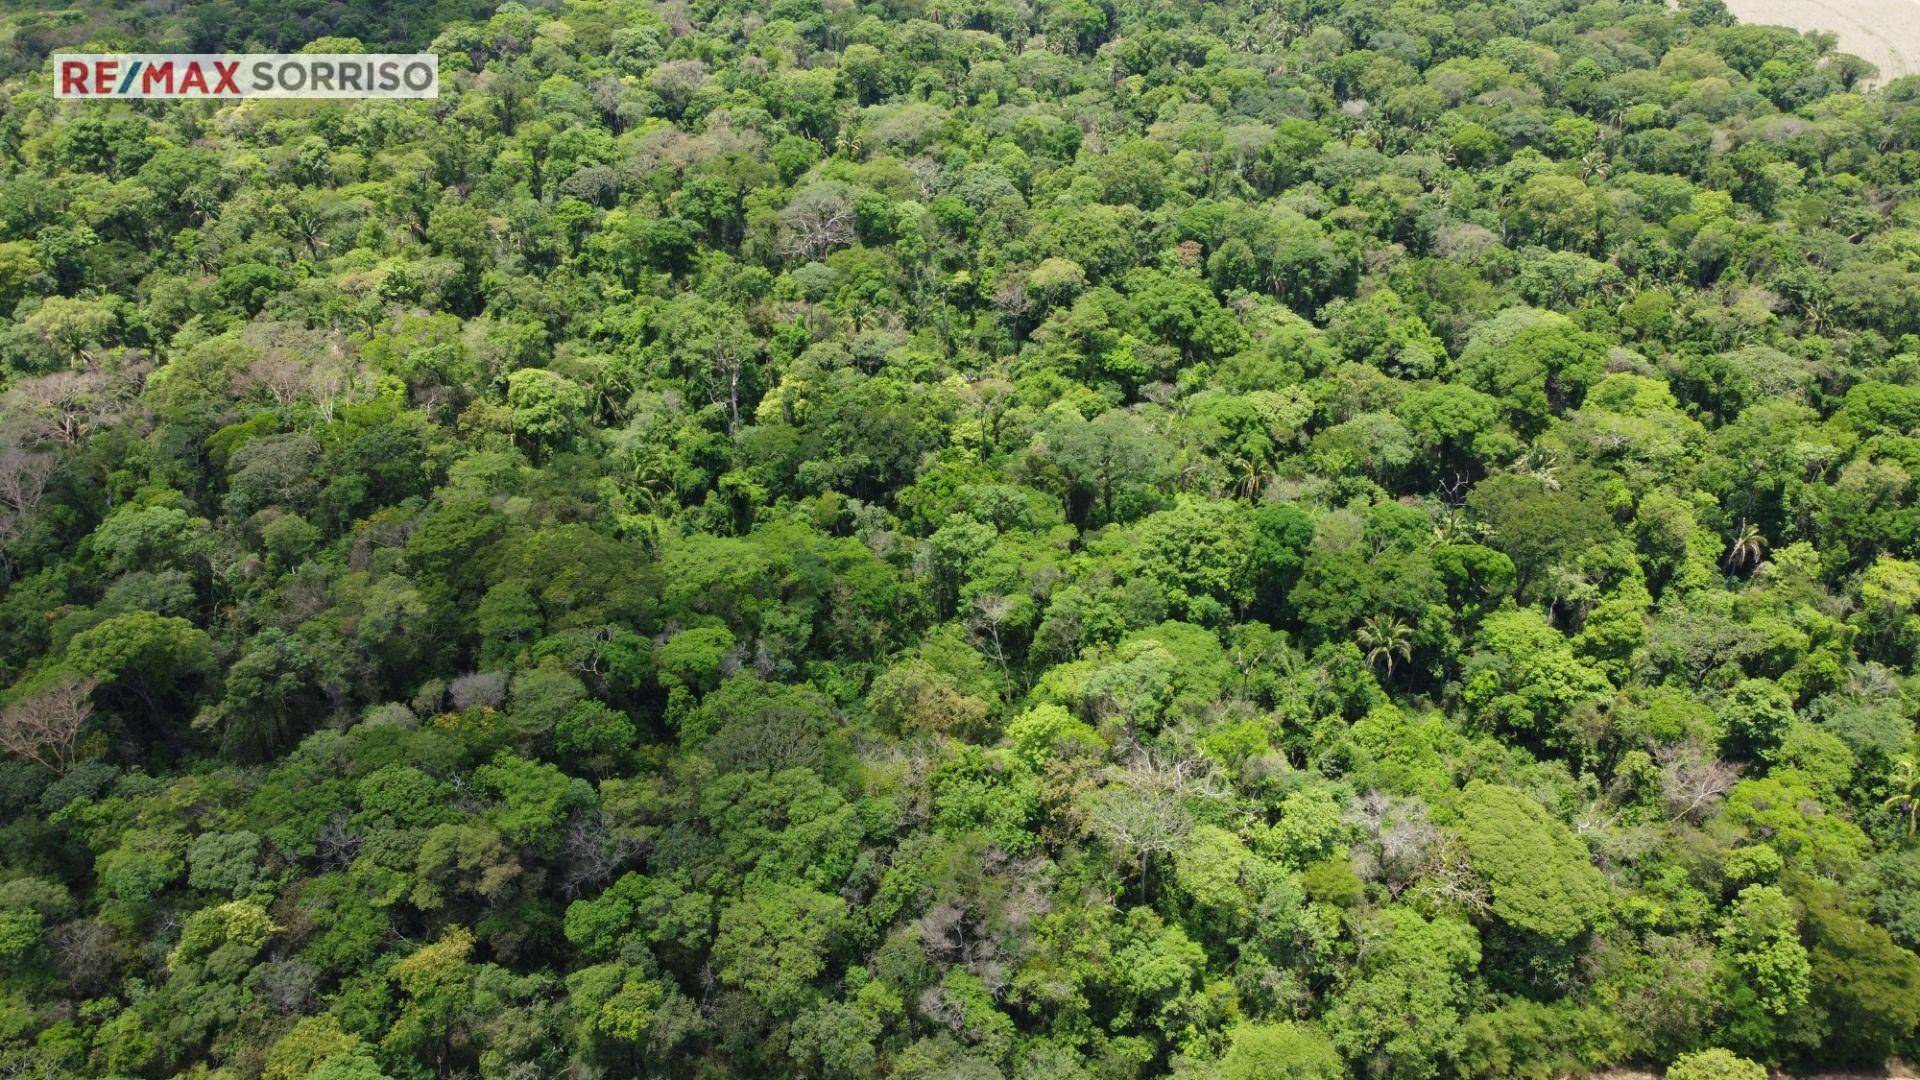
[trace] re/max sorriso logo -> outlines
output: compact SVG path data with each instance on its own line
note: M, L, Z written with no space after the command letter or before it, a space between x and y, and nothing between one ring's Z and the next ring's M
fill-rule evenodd
M53 57L55 96L66 99L115 98L436 98L438 94L438 57L433 53L411 54L57 54Z

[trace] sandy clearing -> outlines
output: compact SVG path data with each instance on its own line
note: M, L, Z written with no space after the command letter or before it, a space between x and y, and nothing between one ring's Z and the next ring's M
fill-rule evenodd
M1837 35L1839 49L1860 56L1876 66L1880 74L1875 84L1882 84L1891 79L1920 72L1920 0L1725 0L1729 10L1743 23L1783 25L1800 30L1825 30Z

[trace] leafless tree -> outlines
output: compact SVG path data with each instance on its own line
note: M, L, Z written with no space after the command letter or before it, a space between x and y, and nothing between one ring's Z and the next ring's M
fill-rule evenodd
M852 243L855 235L855 208L851 187L838 181L823 181L801 189L779 214L780 244L783 254L808 260L817 259L831 250Z
M93 709L90 696L100 680L68 674L0 709L0 749L14 757L40 766L58 775L63 774L72 766L80 734Z
M322 864L343 870L352 864L357 857L362 843L361 837L352 831L349 815L343 810L332 815L317 833L315 839L316 856Z
M310 360L286 350L276 349L264 353L232 377L231 388L237 396L258 390L264 392L279 406L284 408L305 400L313 404L323 419L332 420L342 399L355 383L355 371L351 365L332 359Z
M679 116L709 79L709 70L706 64L697 59L682 59L663 62L647 76L646 87L659 97L674 116Z
M608 828L598 813L577 813L569 820L564 837L565 854L562 867L562 891L569 899L578 898L605 885L641 854L642 846L638 841Z
M58 464L58 458L52 454L11 447L0 449L0 543L15 538L25 531L27 522L37 510L49 479Z
M126 957L126 952L113 925L103 920L83 919L66 923L53 929L49 941L55 965L71 990L80 996L91 996L113 984L119 967Z
M1375 791L1354 798L1348 805L1345 819L1373 841L1356 851L1356 859L1365 861L1362 868L1376 873L1392 894L1398 896L1434 865L1437 852L1445 840L1442 831L1430 821L1426 805L1415 799L1406 799Z
M322 419L331 422L335 417L338 406L356 387L361 370L351 363L335 363L316 364L307 371L306 390Z
M1491 910L1491 900L1486 883L1475 869L1465 848L1456 837L1442 833L1430 852L1414 891L1443 904L1459 907L1476 916L1482 916Z
M1144 890L1152 858L1175 851L1185 839L1193 824L1189 814L1178 798L1169 792L1116 786L1103 790L1092 799L1087 811L1088 827L1112 848L1137 860Z
M497 707L505 700L507 688L507 677L501 672L477 672L456 677L448 688L454 709L460 711L477 707Z
M753 346L738 333L720 333L712 336L709 359L716 376L716 385L725 387L724 401L728 409L729 433L736 432L739 425L742 382L752 358Z
M993 298L994 306L1004 318L1017 327L1021 325L1021 318L1032 306L1025 278L1019 275L1006 275L996 286Z
M1665 935L1649 934L1643 948L1635 948L1602 938L1591 957L1601 972L1626 966L1628 970L1645 965L1662 975L1657 979L1595 979L1596 983L1621 986L1623 991L1615 1007L1621 1020L1653 1045L1683 1044L1708 1028L1720 1006L1715 995L1700 992L1702 987L1712 986L1719 961L1712 939L1703 935L1685 934Z
M1034 919L1050 910L1048 872L1039 860L1021 862L997 849L988 849L976 865L977 871L956 895L945 896L914 921L914 926L928 954L945 962L961 965L993 990L1005 984L1007 955L1019 952L1018 936Z
M1110 783L1090 796L1084 809L1087 828L1116 851L1137 859L1143 897L1146 893L1153 859L1178 850L1195 824L1186 802L1194 797L1212 798L1222 793L1211 765L1200 758L1161 762L1145 749L1137 746L1130 761L1110 770Z
M975 614L969 618L969 626L977 634L982 636L991 643L992 655L1004 673L1008 670L1007 654L1001 640L1001 628L1013 612L1015 602L1011 597L997 594L989 594L976 597L974 602Z
M666 25L671 35L675 37L684 37L694 32L695 24L689 13L687 5L683 0L669 0L656 6L655 10Z
M260 391L282 408L303 401L312 403L326 419L331 419L340 401L354 389L362 370L339 334L283 322L259 322L247 325L241 339L255 356L246 366L232 375L229 388L238 396Z
M21 425L20 429L35 442L49 442L67 446L77 445L111 413L107 392L109 376L100 369L58 371L21 380L7 392L3 403L10 420Z
M949 898L936 903L915 921L915 927L928 954L938 960L966 963L972 960L971 951L975 943L968 929L969 914L964 904L957 899Z
M1689 748L1667 747L1655 754L1661 768L1662 791L1670 820L1699 821L1729 791L1741 774L1740 766L1719 759L1708 753Z
M289 353L274 351L262 354L231 378L231 387L236 395L244 395L256 390L263 391L283 408L299 401L304 385L307 366Z
M312 965L298 958L262 964L254 970L249 979L251 988L282 1014L296 1016L310 1012L318 998L320 972Z

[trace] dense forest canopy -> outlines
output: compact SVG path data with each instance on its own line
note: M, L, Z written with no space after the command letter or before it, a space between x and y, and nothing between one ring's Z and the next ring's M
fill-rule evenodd
M330 1080L671 1076L1531 1080L1624 1065L1729 1080L1920 1053L1920 680L1920 79L1887 83L1822 39L1732 22L1716 0L621 0L521 3L223 2L12 7L0 35L0 785L0 1074ZM55 102L50 50L435 50L443 94L428 102Z

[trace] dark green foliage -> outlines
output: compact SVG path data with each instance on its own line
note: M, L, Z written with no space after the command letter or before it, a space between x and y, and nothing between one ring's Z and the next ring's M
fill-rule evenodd
M1716 0L827 2L792 0L84 3L0 18L0 1074L222 1080L675 1077L1530 1080L1641 1069L1697 1080L1868 1068L1920 1048L1920 110L1912 78L1874 87L1822 38L1735 24ZM51 50L435 50L443 93L433 102L56 102L45 84Z

